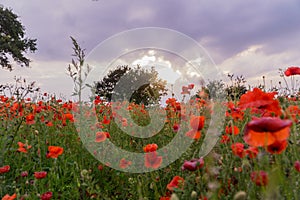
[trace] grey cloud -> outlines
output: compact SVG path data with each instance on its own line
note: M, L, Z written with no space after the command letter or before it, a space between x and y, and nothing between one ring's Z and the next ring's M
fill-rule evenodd
M66 63L70 61L72 52L72 45L69 36L74 36L82 47L86 49L87 54L95 47L110 36L129 29L150 26L169 28L179 31L191 37L201 43L218 65L229 68L237 74L244 74L250 77L256 76L249 68L253 63L251 59L256 59L255 64L260 68L259 73L265 73L283 65L298 64L298 60L300 41L300 2L296 0L285 1L277 0L271 1L249 0L230 0L226 1L220 0L205 1L201 0L191 0L187 1L181 0L153 0L149 1L133 0L129 1L119 0L108 1L104 0L94 1L90 0L84 1L80 0L46 1L42 4L35 0L20 1L16 0L4 0L2 4L11 8L18 14L26 29L27 36L38 39L38 52L30 55L33 61L54 61L58 60ZM262 45L261 54L255 54L251 57L240 60L234 56L254 45ZM244 63L243 69L237 65ZM61 67L65 69L66 65Z
M299 3L296 1L242 1L233 0L229 1L202 1L198 0L182 1L178 1L166 0L162 2L158 0L150 1L123 1L119 0L113 1L89 1L83 2L78 0L72 1L45 1L42 5L37 3L33 0L21 3L18 1L11 1L5 0L4 5L10 5L20 16L22 21L24 21L30 35L38 38L39 50L38 55L46 59L64 59L69 57L71 47L69 37L71 34L75 37L84 45L87 50L91 50L96 45L108 37L121 31L144 26L159 26L174 29L184 33L199 41L205 37L213 38L206 45L207 50L217 50L222 55L223 59L232 56L241 51L254 44L265 44L267 49L280 51L292 47L283 45L283 40L289 41L292 37L296 38L298 33L300 33L300 22ZM281 47L277 49L274 43L280 41Z

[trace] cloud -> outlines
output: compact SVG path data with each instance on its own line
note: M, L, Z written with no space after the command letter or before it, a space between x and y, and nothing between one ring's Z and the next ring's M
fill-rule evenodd
M68 77L66 69L69 63L61 62L54 61L52 62L47 61L45 62L37 62L39 63L33 62L30 68L26 67L20 67L16 68L11 72L1 69L0 80L0 85L8 83L11 84L15 83L14 78L20 78L26 79L27 83L36 82L36 86L41 88L41 92L46 92L50 94L54 94L58 96L63 97L66 99L70 99L73 91L74 86L72 81L70 77Z
M299 0L282 1L278 0L272 1L248 0L243 1L237 0L222 1L218 0L207 1L201 0L178 1L168 0L156 0L148 1L134 0L130 1L118 0L110 1L100 0L96 1L68 0L61 1L57 0L39 2L35 0L20 1L16 0L3 0L2 4L13 9L19 16L26 29L27 37L37 38L38 49L36 53L29 54L38 69L44 70L46 66L51 69L63 70L55 67L57 63L67 63L71 60L72 50L72 44L69 37L74 36L82 47L86 49L87 54L100 43L114 34L134 28L150 26L174 29L187 35L199 42L207 51L218 66L225 70L238 74L243 74L249 78L261 75L288 65L299 65L300 27L300 4ZM57 70L52 73L59 73ZM31 78L35 78L32 73Z
M285 70L287 67L297 65L300 61L299 52L293 50L276 53L271 53L269 54L265 53L263 45L255 45L249 47L243 51L240 52L234 56L225 60L225 61L218 66L222 69L224 73L234 74L238 76L243 75L246 79L248 84L256 85L262 84L262 78L263 76L269 81L267 82L272 82L273 86L277 83L282 79L279 75L279 69Z

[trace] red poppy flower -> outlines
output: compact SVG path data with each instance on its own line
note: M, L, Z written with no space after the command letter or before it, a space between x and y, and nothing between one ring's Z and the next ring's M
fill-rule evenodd
M264 171L256 171L252 172L250 176L252 181L253 182L258 186L266 186L268 183L268 174Z
M299 172L300 172L300 161L296 160L298 161L295 161L294 166L295 169Z
M229 142L230 140L229 136L227 135L222 135L222 139L219 141L223 144L225 144Z
M106 118L108 117L106 116L104 116L102 122L103 124L108 125L110 124L110 120Z
M127 127L128 125L128 120L126 118L122 118L122 125L123 127Z
M6 173L10 171L10 166L9 165L5 165L7 166L0 167L0 174Z
M30 114L26 116L26 124L30 125L35 123L35 115L34 114Z
M290 66L292 67L287 68L285 72L284 71L285 76L298 75L300 75L300 67L294 66Z
M12 200L16 199L17 196L15 192L12 196L11 196L7 194L1 199L3 200Z
M179 128L180 130L180 125L176 123L173 125L173 130L174 132L178 132Z
M34 172L34 175L36 179L42 179L46 177L47 176L47 172L45 171L41 171L39 172Z
M25 153L27 153L27 149L28 151L32 146L22 143L23 142L18 142L19 147L17 151Z
M203 116L192 116L190 120L190 125L193 130L199 130L203 129L205 122L205 117Z
M171 105L175 105L176 101L176 99L174 98L169 98L166 100L166 104Z
M145 154L145 164L146 168L151 168L156 169L161 165L162 161L162 156L157 156L157 152L155 150L154 152L150 152Z
M243 120L244 116L244 112L239 108L236 108L234 104L231 102L230 101L227 105L227 106L229 109L230 110L226 111L226 117L231 117L234 121Z
M277 141L281 141L285 140L289 137L290 131L290 126L292 125L292 121L290 120L283 120L279 118L273 117L265 117L261 118L256 118L251 121L246 125L244 137L245 142L250 145L253 146L257 147L262 146L268 146L272 144Z
M67 114L64 114L64 119L66 120L70 120L68 121L74 122L74 119L73 114L69 113L65 113Z
M124 158L123 157L120 161L119 166L121 169L125 169L126 168L132 164L132 162L127 160Z
M196 130L191 130L189 131L185 134L186 136L191 138L192 139L199 140L197 139L201 138L201 132Z
M63 153L64 149L62 147L56 146L50 146L49 145L48 150L46 157L49 158L56 158Z
M47 192L42 194L41 196L41 200L50 200L52 198L53 194L53 193L49 191Z
M22 173L21 171L21 176L23 177L27 177L28 176L28 172L27 171L23 171Z
M287 140L282 140L284 141L276 141L272 144L268 146L267 147L267 151L270 153L275 154L279 154L283 152L286 148L288 145L288 144Z
M171 198L172 197L165 196L164 197L160 197L160 199L158 200L170 200Z
M249 158L253 159L251 158L256 158L259 152L257 147L248 147L250 148L246 149L245 153L246 151L246 153L249 157Z
M240 131L238 127L236 126L231 127L233 126L226 126L225 131L226 134L232 134L233 132L234 135L238 135Z
M182 86L182 90L181 94L190 94L189 88L186 86Z
M153 152L157 150L158 149L158 145L154 143L152 144L148 144L143 148L144 152L147 152L145 153L149 152Z
M177 176L173 177L173 178L169 184L167 184L167 189L171 191L173 191L175 187L176 188L183 189L184 183L184 178L183 178L179 176Z
M294 122L298 122L297 116L298 118L300 115L300 108L296 105L291 105L285 110L288 117L289 115L291 119L292 118Z
M235 143L231 145L231 147L233 154L241 158L245 157L246 155L246 153L244 149L244 144L240 143Z
M204 162L203 158L199 158L201 159L193 159L189 161L185 161L184 164L183 164L181 169L184 170L194 171L203 167L204 166Z
M188 90L189 88L190 90L194 88L194 84L189 84L188 86Z
M273 116L271 115L280 116L281 114L281 108L278 100L274 98L277 93L278 92L264 92L258 88L254 88L253 91L249 91L241 96L239 104L240 109L245 109L250 108L252 112L257 114L261 114L264 116Z
M104 167L102 166L104 165L98 165L98 167L97 167L99 171L102 171Z
M53 126L53 122L51 121L47 121L45 122L46 126L51 127Z
M102 142L106 140L106 138L109 138L110 136L108 132L96 132L96 135L95 142Z

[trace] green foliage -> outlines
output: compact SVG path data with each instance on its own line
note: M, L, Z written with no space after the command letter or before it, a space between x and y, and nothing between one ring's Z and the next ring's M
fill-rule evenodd
M158 78L158 72L154 68L154 67L149 70L142 68L139 65L135 68L131 68L127 66L119 66L114 70L109 72L107 76L100 81L96 83L96 94L104 98L108 101L117 100L128 100L137 104L142 104L146 105L158 103L162 95L166 94L166 81Z
M0 95L8 96L12 96L19 100L23 99L28 96L27 95L31 94L31 95L40 91L40 87L36 87L35 82L32 82L28 83L25 78L17 77L14 78L15 82L16 83L11 84L7 83L8 84L1 84L0 87Z
M74 96L78 96L79 98L79 102L81 102L81 93L85 86L84 82L85 82L91 70L90 66L86 64L86 67L84 67L85 57L85 52L78 43L75 38L71 37L70 37L72 41L73 47L73 52L72 64L71 64L67 67L67 71L69 75L72 79L74 84L74 91L72 95Z
M234 100L239 100L242 95L246 93L247 89L245 85L244 85L246 82L245 78L241 75L242 76L236 76L235 80L234 78L234 74L228 74L229 79L230 77L231 85L229 86L227 86L225 90L227 94L228 100L231 100L236 101Z
M25 37L25 29L19 20L17 15L13 13L11 9L4 8L0 6L0 64L4 69L12 70L13 67L10 60L10 55L18 64L29 66L30 60L24 56L24 53L27 53L27 51L33 52L37 50L36 45L36 39L30 39Z
M117 83L121 78L123 75L127 73L130 69L128 66L120 66L114 70L109 72L102 80L96 83L96 94L98 95L106 98L106 100L111 101L112 95L115 87Z
M209 94L209 98L215 99L216 98L221 99L219 98L224 98L224 84L221 80L219 81L214 80L216 81L211 81L207 84L206 89L208 91L205 91Z

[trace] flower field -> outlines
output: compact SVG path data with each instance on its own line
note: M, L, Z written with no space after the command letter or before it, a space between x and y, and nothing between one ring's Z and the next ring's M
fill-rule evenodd
M82 142L85 138L79 137L82 130L78 130L75 125L76 120L75 115L81 112L79 103L70 101L64 101L46 93L40 96L38 100L0 96L0 185L0 196L4 199L158 199L237 199L300 199L300 188L299 184L300 176L300 139L299 132L300 106L298 96L283 96L274 91L266 91L261 88L253 88L239 98L222 102L226 109L223 114L225 119L220 129L219 140L207 156L199 157L199 151L207 132L213 111L213 105L205 91L199 91L195 97L184 103L178 99L172 98L167 99L166 105L161 111L166 115L164 125L160 132L153 137L147 138L137 138L132 135L124 134L119 126L128 127L132 125L127 119L118 115L115 111L122 108L130 112L133 122L142 126L149 124L151 120L146 106L123 102L115 103L106 103L98 97L93 102L95 112L85 113L85 116L94 115L98 118L96 123L88 128L95 134L87 136L96 146L108 140L128 151L144 153L145 155L142 165L147 169L154 169L147 173L129 173L114 169L109 166L117 165L121 169L128 169L135 163L128 158L123 158L113 163L101 163L86 149ZM193 141L189 148L174 162L161 169L166 156L158 154L159 149L168 144L171 140L180 130L184 130L183 136ZM194 84L183 87L183 93L188 93L193 89ZM296 75L295 69L290 68L284 76ZM187 112L188 105L193 105L192 111Z

